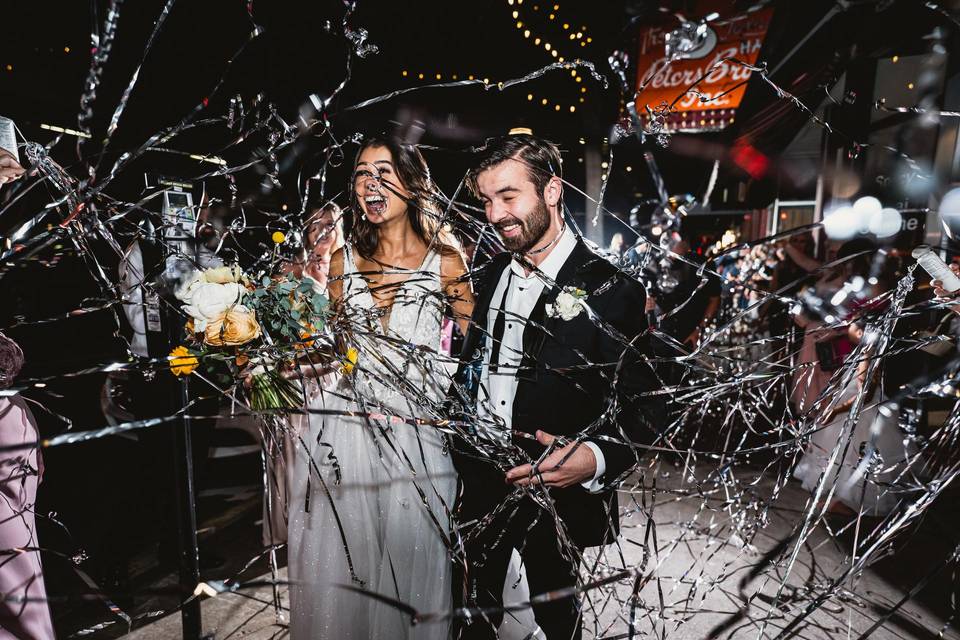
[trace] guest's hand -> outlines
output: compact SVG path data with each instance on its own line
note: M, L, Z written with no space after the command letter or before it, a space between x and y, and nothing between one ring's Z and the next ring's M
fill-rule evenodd
M931 283L934 288L936 296L940 298L945 298L954 297L960 294L960 291L950 292L946 291L943 287L943 283L939 280L933 280ZM954 274L960 276L960 265L951 262L948 266Z
M0 185L17 180L22 176L25 171L21 165L16 161L11 153L4 149L0 149Z
M300 380L306 378L321 378L337 370L338 366L314 364L308 362L304 363L297 362L282 364L278 369L282 378L289 380Z
M579 484L594 477L598 465L592 449L582 443L573 443L556 449L538 465L539 474L533 474L532 464L524 464L509 470L506 475L506 481L517 486L527 486L541 484L551 487L567 487ZM552 444L557 437L539 430L535 433L537 441L546 446ZM564 462L564 459L575 446L576 450Z

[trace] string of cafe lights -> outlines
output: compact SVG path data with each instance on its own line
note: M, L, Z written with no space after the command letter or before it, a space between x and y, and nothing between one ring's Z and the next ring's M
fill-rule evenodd
M560 54L559 47L546 38L542 38L533 32L529 23L524 21L520 13L524 0L507 0L507 4L513 8L511 15L516 22L515 26L525 39L531 42L533 46L538 48L542 45L544 50L561 63L565 62L565 57ZM563 21L562 26L563 32L569 32L567 37L569 41L579 42L581 47L585 47L592 42L592 37L585 36L587 29L585 25L578 30L571 30L571 24ZM571 68L571 76L580 86L580 95L578 99L580 104L584 103L587 89L583 84L583 79L576 68ZM527 96L529 102L539 101L542 106L550 107L550 102L548 98L539 98L530 92ZM559 3L554 3L547 16L549 21L556 21L560 7ZM564 110L559 103L553 103L553 109L558 112ZM540 4L532 4L532 11L539 13L540 9ZM576 105L571 105L567 108L571 114L576 111ZM549 4L544 6L549 8Z
M444 75L438 72L434 74L421 72L417 73L413 73L408 70L402 70L401 75L405 78L409 77L421 80L427 79L440 81L444 79ZM450 80L456 81L460 79L460 74L454 73L449 76ZM471 74L466 76L465 79L470 80L476 80L475 76ZM489 85L489 78L483 78L482 80Z
M521 31L526 39L530 39L534 46L539 48L542 42L544 48L557 62L564 63L565 59L560 53L557 47L544 39L534 35L521 19L516 21L516 28ZM400 74L404 78L426 81L441 81L445 79L456 81L461 79L462 74L455 73L446 75L441 72L413 71L404 68ZM576 113L577 105L569 105L565 107L557 103L552 103L547 97L539 97L531 93L527 93L527 102L539 102L543 107L551 108L557 112L565 111L571 113ZM586 26L581 26L579 30L571 31L570 23L562 23L563 31L570 31L568 38L572 41L579 41L581 48L592 42L592 37L586 35ZM570 70L571 76L579 86L580 94L578 101L581 105L584 101L587 88L583 83L583 78L576 67L571 66ZM507 0L508 5L519 7L511 13L514 19L519 18L519 8L525 0ZM548 16L548 20L556 20L559 4L552 4L553 10ZM467 74L464 79L471 80L478 79L474 74ZM533 11L539 11L539 4L533 4ZM489 84L489 78L483 77L483 82Z
M7 63L3 65L3 68L6 72L11 73L14 71L14 65L11 63ZM71 48L68 46L64 46L62 50L64 54L68 54L71 52ZM49 54L54 52L54 48L49 48L48 50ZM39 49L34 50L39 52Z
M445 77L455 82L460 79L461 75L456 73L446 76L442 73L412 72L406 69L401 71L402 78L409 78L419 80L442 81ZM583 78L577 73L577 69L573 68L570 75L575 78L576 82L581 83ZM543 106L550 106L550 101L546 98L540 98L539 100ZM475 75L469 74L463 78L471 81L477 79ZM527 100L533 102L536 97L531 93L527 93ZM576 112L576 105L569 105L568 109L570 113ZM560 104L553 105L555 111L559 111L563 110ZM480 79L489 85L490 81L489 78L485 77ZM588 91L585 86L581 86L581 93L584 94ZM584 102L582 95L579 100L580 104Z

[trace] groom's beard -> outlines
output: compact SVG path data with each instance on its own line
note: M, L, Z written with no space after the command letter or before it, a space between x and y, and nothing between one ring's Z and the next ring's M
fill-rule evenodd
M501 233L500 236L505 248L509 251L516 253L526 253L535 248L543 239L550 226L550 216L545 202L541 199L537 204L536 208L527 215L524 220L512 217L497 224L497 229L512 224L520 224L521 232L518 236L511 238L504 238Z

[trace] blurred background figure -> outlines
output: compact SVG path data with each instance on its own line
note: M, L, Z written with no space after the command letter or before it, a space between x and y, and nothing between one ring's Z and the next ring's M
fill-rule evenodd
M119 606L132 606L131 583L137 575L136 556L145 539L158 546L155 556L161 569L172 569L178 566L177 508L173 459L175 455L172 423L154 428L138 430L130 438L115 438L113 456L114 472L125 477L136 476L143 480L138 483L123 483L110 489L113 499L112 509L128 514L125 518L111 518L111 525L92 548L102 568L97 575L97 582L103 589L122 594L118 599ZM141 364L149 360L147 320L151 306L160 305L158 296L168 283L164 279L168 273L223 266L223 245L228 233L230 209L206 191L199 205L195 206L196 226L194 235L182 241L186 255L159 256L154 240L139 229L125 239L117 270L122 303L121 329L128 358ZM171 410L171 379L147 367L131 367L108 373L101 391L101 407L108 424L170 415ZM197 494L197 512L204 514L201 493L209 487L211 462L219 400L205 385L195 384L190 386L192 423L191 427L193 476ZM221 566L224 560L204 544L200 563L204 570ZM160 264L165 265L166 273L158 278L157 271Z
M615 232L612 237L608 249L608 251L611 255L618 263L623 259L625 251L625 247L623 234L619 232Z
M308 203L306 220L301 231L302 245L292 261L284 263L280 270L284 273L292 273L297 277L310 277L320 285L321 290L325 291L331 256L343 243L342 210L333 201L324 203Z
M0 596L0 637L17 638L23 640L54 639L54 635L48 606L35 525L35 507L37 491L43 472L43 464L39 449L32 445L40 440L37 424L24 399L18 394L0 397L0 448L27 445L22 449L0 454ZM23 365L23 352L13 340L0 333L0 390L10 387Z
M898 487L898 482L903 482L902 473L916 454L916 447L910 439L904 437L898 426L899 409L895 403L885 403L880 383L880 366L870 375L872 347L860 350L858 359L845 365L856 368L855 374L838 394L831 394L818 403L818 410L822 412L803 456L794 471L794 475L808 491L814 491L822 480L827 488L836 485L828 510L834 514L883 516L891 512L906 495L905 490ZM847 340L854 346L861 344L870 320L864 317L850 323L844 328ZM855 417L850 415L856 400L862 396L861 410ZM839 443L841 447L840 452L834 455Z
M846 324L836 321L850 318L852 314L862 309L860 302L854 301L846 307L847 317L835 318L828 313L822 318L813 310L807 308L794 316L794 323L803 330L803 338L796 365L791 400L794 410L802 414L812 409L828 385L834 373L853 350L854 346L849 338ZM873 284L866 284L866 279L870 277L874 253L876 246L867 239L860 238L844 243L837 253L837 259L843 261L824 273L809 290L807 300L828 301L856 278L863 282L859 298L869 304L886 289L886 283L878 277Z
M772 257L774 266L770 283L770 291L775 292L784 297L793 297L803 288L809 285L822 264L814 258L814 243L812 235L807 232L791 236L783 246L777 247ZM773 299L765 310L768 318L770 335L787 337L793 326L786 304Z
M280 433L264 433L267 457L267 483L265 499L263 505L263 542L266 546L286 543L289 500L289 464L294 458L296 441L308 419L302 414L292 414L287 419L288 429ZM324 203L308 203L306 219L301 232L302 245L293 260L282 264L280 269L281 273L293 273L297 278L310 277L315 283L315 291L326 293L331 255L344 244L341 209L333 201ZM330 377L299 376L298 372L294 372L303 385L305 400L316 404L321 402L321 387L331 381ZM254 415L236 420L249 423L248 428L253 431L261 430L260 422Z
M660 293L656 300L661 315L660 326L661 331L690 349L696 348L702 331L711 324L719 309L722 286L719 278L710 274L713 265L708 264L702 275L697 272L705 260L693 252L688 241L681 237L670 250L679 257L672 260L668 281L677 284L671 289Z

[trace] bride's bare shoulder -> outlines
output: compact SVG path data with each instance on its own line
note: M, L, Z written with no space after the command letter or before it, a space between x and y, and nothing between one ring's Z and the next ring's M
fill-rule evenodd
M327 287L329 296L332 301L338 301L342 298L344 269L345 252L343 248L339 248L332 254L329 266Z
M329 277L342 276L344 272L345 251L343 247L342 247L335 250L331 257L329 268Z
M439 246L439 251L441 258L440 270L443 277L453 279L462 277L467 271L465 256L458 246L444 243Z

